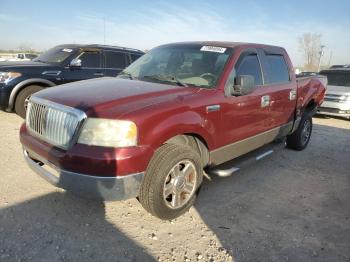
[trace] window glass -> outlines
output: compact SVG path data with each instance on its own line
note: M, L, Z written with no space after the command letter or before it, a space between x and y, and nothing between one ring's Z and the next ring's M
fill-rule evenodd
M117 68L124 69L126 66L126 55L125 53L109 51L106 51L105 54L106 64L106 68Z
M84 52L83 54L79 56L79 60L80 59L82 63L82 67L91 68L100 68L101 66L101 61L100 53L98 52Z
M269 54L267 55L266 56L266 60L269 71L269 76L268 83L284 83L289 82L290 78L289 77L289 72L288 67L282 55Z
M223 71L225 65L232 51L231 48L214 47L214 49L210 49L206 46L195 44L178 44L159 47L152 50L142 56L123 71L118 77L137 79L143 81L149 81L177 85L189 85L198 87L209 88L215 87Z
M262 85L262 80L261 69L260 64L258 58L256 54L251 54L253 55L246 55L242 60L238 67L237 71L237 75L250 75L254 77L255 83L257 85Z
M76 50L77 49L69 48L64 48L61 46L57 46L53 48L52 48L45 52L41 54L41 55L34 59L34 61L42 62L52 64L58 64L64 61L69 58L72 54L75 54Z
M327 76L328 81L328 85L337 86L345 86L350 87L350 72L329 72L321 71L320 74L323 75Z
M131 58L131 62L133 62L137 60L137 59L143 55L139 54L130 54Z

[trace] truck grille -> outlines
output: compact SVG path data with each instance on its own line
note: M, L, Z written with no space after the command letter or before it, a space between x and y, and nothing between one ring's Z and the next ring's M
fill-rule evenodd
M69 107L57 104L50 101L35 97L31 97L27 107L26 124L27 128L32 135L36 136L49 143L66 150L71 144L79 128L86 117L85 113L79 110Z
M341 95L331 94L326 94L325 97L325 101L336 102L340 102L340 99Z

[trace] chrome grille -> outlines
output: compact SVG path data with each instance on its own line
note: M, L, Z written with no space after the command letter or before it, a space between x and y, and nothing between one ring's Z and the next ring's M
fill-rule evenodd
M336 102L340 102L340 99L341 95L331 94L326 94L325 97L325 101Z
M68 148L74 140L74 137L86 116L82 111L69 107L57 104L47 100L41 99L33 96L28 103L26 121L27 128L32 135L36 136L49 143L64 149Z

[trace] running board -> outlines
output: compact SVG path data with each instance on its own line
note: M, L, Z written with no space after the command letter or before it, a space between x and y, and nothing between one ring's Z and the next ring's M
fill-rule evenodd
M208 175L213 175L221 177L226 177L230 176L245 166L253 164L253 163L262 159L272 154L273 153L282 149L285 147L284 141L280 143L275 143L268 145L256 150L249 153L236 159L231 160L217 166L207 168L205 171Z

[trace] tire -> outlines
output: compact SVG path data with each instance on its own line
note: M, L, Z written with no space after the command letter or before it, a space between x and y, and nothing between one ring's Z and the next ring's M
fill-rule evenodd
M200 185L203 179L201 160L197 152L185 145L169 144L165 144L156 151L147 168L145 176L140 189L139 200L143 207L154 216L164 220L169 220L178 217L188 210L193 205ZM185 174L185 170L189 171L187 175Z
M21 90L19 94L17 96L15 103L15 110L16 114L23 118L25 118L26 114L26 105L25 107L26 99L27 99L33 94L43 89L43 87L34 85L30 85L32 86L28 86Z
M300 151L306 148L310 140L312 132L312 117L307 114L305 114L302 118L298 128L295 132L290 135L287 136L287 147L296 150Z

